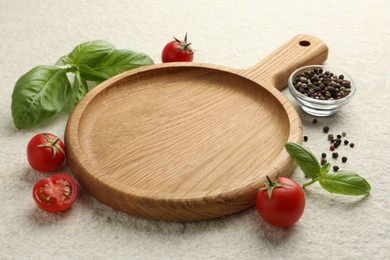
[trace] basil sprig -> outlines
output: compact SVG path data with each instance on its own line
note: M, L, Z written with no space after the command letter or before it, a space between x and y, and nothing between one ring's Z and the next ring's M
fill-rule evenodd
M296 143L289 142L285 146L286 150L297 163L306 176L312 179L312 180L302 185L304 188L318 181L322 188L323 188L329 192L338 194L355 196L368 194L370 192L371 188L370 184L362 177L352 171L346 170L342 170L335 172L330 172L331 165L328 162L321 167L316 157L309 151L302 146Z
M11 107L13 120L15 125L18 129L23 129L30 128L52 117L67 106L73 107L89 92L89 88L94 86L111 77L128 70L136 68L141 66L153 64L153 60L148 55L128 50L122 50L116 49L111 43L101 40L96 40L83 43L78 45L67 55L63 56L52 66L39 66L35 67L20 77L17 81L13 90ZM67 75L69 73L75 74L73 84L71 84ZM87 81L93 83L88 85Z

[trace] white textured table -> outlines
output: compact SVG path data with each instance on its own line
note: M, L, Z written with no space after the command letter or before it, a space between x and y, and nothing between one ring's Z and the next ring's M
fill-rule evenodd
M390 115L388 110L390 95L390 3L385 0L359 1L303 1L160 1L25 1L1 1L0 18L1 89L0 130L0 195L2 199L0 214L0 259L206 259L355 259L359 258L390 259L390 243L389 162ZM310 140L304 145L319 155L328 144L321 128L327 124L334 132L346 131L349 139L356 144L354 149L340 148L340 153L347 152L349 160L343 167L357 171L372 184L372 193L366 198L355 198L333 195L322 190L318 184L308 187L306 192L307 206L301 219L293 228L279 229L265 224L258 216L254 207L234 215L208 221L185 223L172 223L136 218L114 210L101 203L82 190L72 209L63 214L49 214L38 209L31 198L31 189L34 183L44 176L31 170L26 161L25 148L30 138L38 132L47 131L63 136L68 113L64 112L51 121L32 129L20 131L14 127L11 116L11 96L15 82L21 75L37 65L52 64L61 56L70 52L75 45L90 40L105 39L119 48L125 48L149 54L157 64L161 62L160 54L164 44L174 36L182 38L186 32L196 51L195 61L237 68L248 68L289 39L300 33L311 34L325 41L329 47L328 64L347 71L356 81L358 90L352 102L336 115L328 118L320 118L317 124L312 123L313 117L298 110L302 119L304 133ZM301 184L306 181L301 171L297 168L291 177ZM290 94L284 90L284 94L292 101Z

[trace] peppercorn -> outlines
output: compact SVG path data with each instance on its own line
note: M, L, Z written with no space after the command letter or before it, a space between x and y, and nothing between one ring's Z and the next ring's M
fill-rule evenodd
M303 138L305 142L308 141L308 136L304 136Z
M335 147L333 143L331 146L330 144L330 151L334 151L335 149Z
M326 158L327 154L326 153L322 153L321 156L322 158Z
M332 153L332 158L333 158L337 159L339 155L337 152L333 152L335 153Z
M329 134L328 136L328 140L332 142L334 141L334 135L333 134Z
M342 136L339 134L337 135L337 139L341 139Z
M324 133L328 133L329 129L328 125L327 127L326 125L324 128L323 126L323 131Z
M348 134L347 133L343 131L342 134L343 138L344 137Z
M317 123L317 119L316 118L312 120L314 121L311 123L316 124Z
M322 160L321 158L321 165L323 165L327 163L327 160L323 158Z
M342 157L342 162L345 163L346 162L348 158L345 156Z
M344 97L350 94L351 81L345 80L343 75L338 76L327 70L324 74L322 69L314 69L298 74L293 80L293 84L294 88L302 94L309 97L322 100L326 100L339 99Z
M336 173L339 169L339 167L335 165L336 166L333 166L334 173L335 171Z
M348 145L349 141L348 140L344 140L344 144L347 145Z
M350 143L350 147L352 148L356 145L354 143Z

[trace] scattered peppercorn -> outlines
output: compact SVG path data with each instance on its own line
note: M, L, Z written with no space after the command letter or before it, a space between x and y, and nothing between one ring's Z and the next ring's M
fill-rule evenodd
M356 145L354 143L350 143L350 147L352 148Z
M323 69L312 69L299 74L294 78L293 83L294 88L299 92L304 95L315 99L322 100L330 100L343 98L351 93L351 82L344 79L344 75L340 75L338 76L328 71L323 72Z
M334 151L335 149L335 147L333 143L331 146L330 144L330 151Z
M322 160L321 158L321 165L325 165L327 162L327 160L323 158Z
M344 131L342 133L343 138L344 137L348 134Z
M347 145L349 144L349 141L348 140L344 140L344 144Z
M326 158L327 154L326 153L322 153L321 156L322 158Z
M324 133L328 133L329 132L329 128L330 127L327 126L323 127L323 131Z
M345 163L346 162L348 158L345 156L342 157L342 162Z
M316 124L317 123L317 119L315 119L317 118L313 119L313 124Z
M339 155L337 152L333 152L335 153L332 153L332 158L333 158L337 159Z
M339 134L337 135L337 139L341 139L342 136Z
M339 167L335 165L336 166L333 166L334 173L335 171L336 173L339 169Z
M305 142L308 141L308 136L304 136L303 138Z
M334 141L334 135L333 134L329 134L328 136L328 140L332 142Z

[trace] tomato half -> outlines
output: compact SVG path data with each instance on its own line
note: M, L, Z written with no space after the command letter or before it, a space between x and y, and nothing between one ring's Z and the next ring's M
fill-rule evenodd
M48 178L40 180L34 185L32 193L34 200L39 207L44 210L50 212L61 212L66 210L70 208L76 199L78 192L77 184L72 177L66 174L56 174Z
M303 214L305 206L305 195L300 185L290 178L284 177L275 178L272 182L267 176L267 181L261 188L257 194L256 201L256 208L260 216L269 224L280 227L287 227L296 223Z
M167 43L162 52L162 61L163 63L172 62L189 62L193 61L194 53L194 52L191 47L190 48L191 43L187 43L187 33L183 41L174 38L175 40L168 43Z
M29 163L31 167L37 171L42 172L53 172L61 167L65 160L65 147L62 141L56 136L52 134L48 133L41 133L34 136L29 142L27 146L27 158Z

